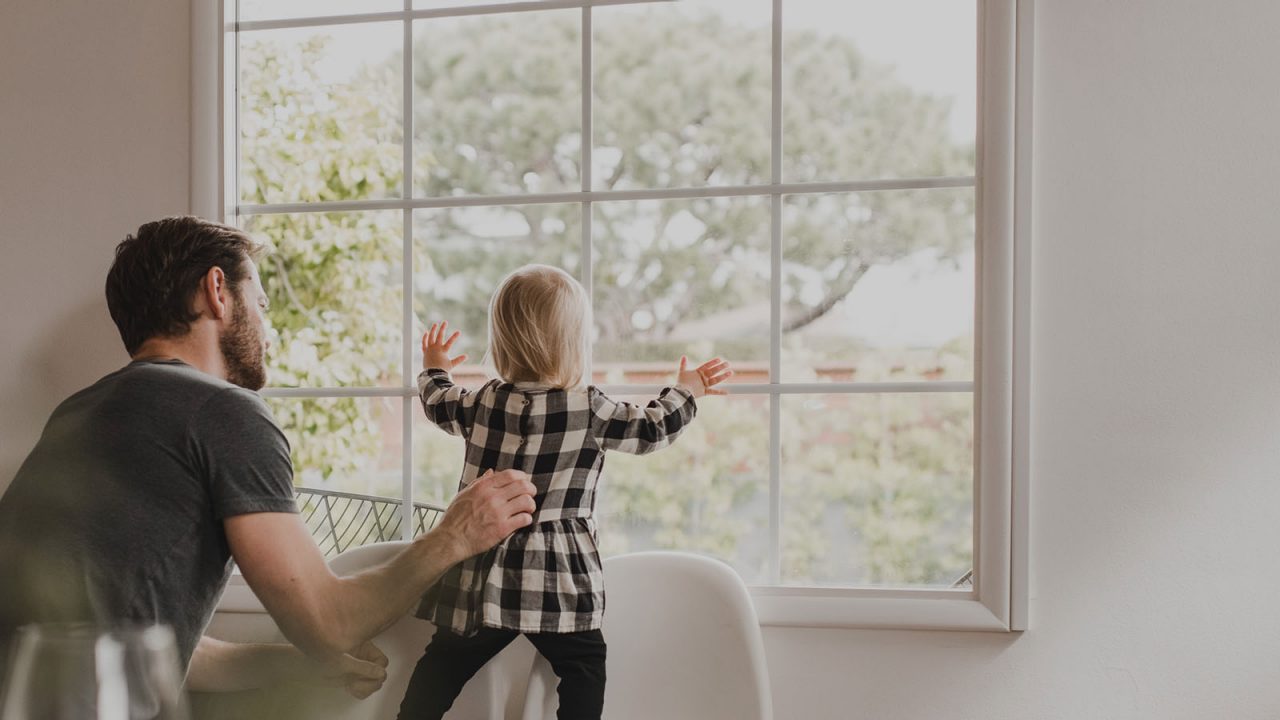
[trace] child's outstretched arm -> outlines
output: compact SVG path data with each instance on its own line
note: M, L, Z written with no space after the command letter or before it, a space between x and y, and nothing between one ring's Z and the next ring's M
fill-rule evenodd
M676 386L664 388L660 395L643 407L629 403L615 401L593 388L591 396L592 418L592 430L597 440L605 450L616 450L632 454L646 454L663 448L674 442L696 415L696 398L711 394L724 394L723 390L713 387L728 379L732 374L728 363L718 358L704 364L693 370L687 369L687 358L682 357Z
M423 370L418 379L419 394L427 418L449 434L466 436L469 432L474 418L475 394L454 384L449 373L466 359L466 354L449 359L448 352L461 334L457 331L446 337L447 321L432 325L422 338L423 358Z

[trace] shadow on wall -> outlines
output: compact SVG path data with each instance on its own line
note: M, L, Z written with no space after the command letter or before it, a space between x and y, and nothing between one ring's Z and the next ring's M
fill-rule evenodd
M34 444L50 414L65 398L128 362L128 358L106 307L105 298L85 298L71 311L47 321L42 331L23 349L14 349L16 371L0 381L0 478L0 492L6 489ZM18 308L16 312L38 312L39 303L36 299L26 308Z

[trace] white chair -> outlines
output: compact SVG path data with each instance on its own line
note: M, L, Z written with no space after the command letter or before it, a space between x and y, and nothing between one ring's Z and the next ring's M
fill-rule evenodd
M394 720L413 671L435 629L431 623L409 616L398 621L373 640L389 658L388 679L380 690L364 700L357 701L338 688L306 686L289 686L235 694L206 694L196 699L193 715L199 720L270 717L274 720ZM519 720L524 703L524 693L535 652L526 640L520 637L485 666L468 684L445 716L445 720ZM386 542L354 548L332 558L329 565L338 576L350 575L385 562L406 546L405 542ZM281 642L283 638L263 610L259 613L241 610L236 617L224 618L225 623L238 621L241 628L249 627L245 620L256 620L249 632L239 631L233 639L241 641Z
M696 555L668 552L646 552L614 557L604 561L606 601L603 630L608 647L607 676L604 718L613 720L771 720L772 701L762 639L753 604L739 575L724 563ZM526 697L524 720L554 720L557 708L556 678L547 660L536 655Z

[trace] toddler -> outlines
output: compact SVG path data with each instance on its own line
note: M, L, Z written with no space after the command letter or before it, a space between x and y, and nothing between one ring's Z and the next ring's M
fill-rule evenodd
M660 449L672 443L696 416L696 397L724 392L715 387L733 375L728 363L717 358L691 370L682 356L676 382L643 407L613 400L583 381L589 329L589 303L584 288L563 270L534 264L508 275L492 298L489 317L490 355L500 377L472 392L454 385L449 374L467 356L448 357L459 332L447 333L447 322L433 324L423 338L424 370L417 381L426 416L442 429L467 440L460 489L488 471L514 468L528 473L537 488L533 524L516 532L492 549L452 567L425 595L417 615L434 623L438 629L413 674L398 717L403 720L439 719L451 706L467 681L489 660L522 633L549 662L558 677L559 719L599 719L604 699L606 645L600 630L605 600L594 512L596 487L608 449L639 455Z

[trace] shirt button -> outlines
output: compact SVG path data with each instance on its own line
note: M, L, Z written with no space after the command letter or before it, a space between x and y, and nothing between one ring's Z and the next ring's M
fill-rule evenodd
M525 399L522 401L524 406L525 404L526 406L530 404L530 400L526 399Z

